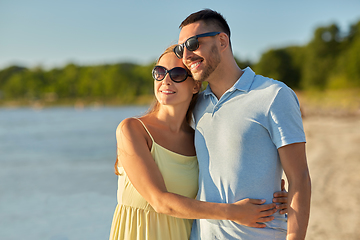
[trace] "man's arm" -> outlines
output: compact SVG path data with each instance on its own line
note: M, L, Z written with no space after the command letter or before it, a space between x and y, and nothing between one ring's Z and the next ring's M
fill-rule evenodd
M305 143L296 143L280 147L278 150L281 162L289 183L288 208L288 221L287 240L300 239L305 239L306 232L309 218L310 208L311 186L311 182L307 162L305 150Z

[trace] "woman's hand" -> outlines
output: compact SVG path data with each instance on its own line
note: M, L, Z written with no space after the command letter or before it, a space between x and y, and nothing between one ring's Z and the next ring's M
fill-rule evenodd
M274 196L273 201L273 202L277 204L276 207L277 211L278 209L280 214L284 214L287 213L288 192L285 189L285 183L284 179L282 179L281 184L281 191L277 192L275 192L273 196Z
M277 211L275 203L268 204L264 204L266 200L255 199L251 199L247 198L239 201L233 204L229 210L230 218L229 220L231 220L239 224L244 225L249 227L262 228L266 227L265 222L273 221L274 217L270 216Z

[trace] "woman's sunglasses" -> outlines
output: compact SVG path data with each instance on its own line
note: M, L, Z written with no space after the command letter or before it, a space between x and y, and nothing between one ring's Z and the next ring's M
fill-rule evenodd
M177 67L170 69L172 70L167 70L165 67L161 66L155 66L152 71L152 75L155 80L158 81L162 81L165 77L168 72L169 75L171 80L177 83L179 83L184 81L188 78L186 77L191 77L191 76L187 71L185 68Z
M183 57L184 47L185 47L190 51L194 51L198 49L199 47L199 43L198 38L203 37L214 36L220 34L220 32L209 32L207 33L196 35L187 39L185 42L176 46L175 46L173 50L177 57L180 59Z

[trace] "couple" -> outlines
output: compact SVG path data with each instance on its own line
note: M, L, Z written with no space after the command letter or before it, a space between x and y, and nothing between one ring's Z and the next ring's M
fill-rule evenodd
M232 53L230 39L230 29L223 16L209 8L189 15L180 25L179 44L168 48L159 58L152 72L156 102L146 115L139 118L129 118L121 122L116 130L117 142L117 160L114 168L118 176L118 204L115 210L110 235L110 239L201 239L304 239L308 223L310 204L310 181L305 152L305 140L298 100L292 90L282 83L257 75L249 68L242 70L237 66ZM289 193L279 192L283 168L289 183ZM209 82L208 88L199 94L202 80ZM191 126L191 119L195 119L195 131ZM288 218L281 213L288 211Z

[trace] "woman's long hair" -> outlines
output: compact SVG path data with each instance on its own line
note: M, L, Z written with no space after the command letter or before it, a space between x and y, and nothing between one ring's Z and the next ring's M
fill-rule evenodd
M192 116L195 105L198 97L198 93L194 93L193 96L186 114L185 121L190 125L192 124L193 116ZM159 111L160 105L160 104L156 98L155 96L153 102L148 110L144 115L147 115ZM157 61L156 64L157 65L162 57L166 54L175 54L173 51L173 50L176 45L172 45L166 49L160 56ZM120 175L117 168L118 164L118 158L117 156L116 161L114 167L116 176L117 175Z

